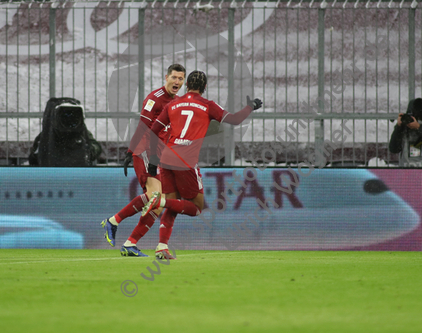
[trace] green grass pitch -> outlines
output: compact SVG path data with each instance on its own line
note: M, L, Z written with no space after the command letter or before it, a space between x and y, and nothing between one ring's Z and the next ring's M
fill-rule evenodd
M150 275L146 267L154 268L154 257L144 258L120 257L119 250L0 250L0 329L2 333L93 332L181 332L185 333L224 332L341 332L422 332L422 258L419 252L313 252L261 251L176 251L178 259L166 265L160 264L161 274L155 276L155 281L146 281L140 274ZM121 284L128 279L135 282L139 290L134 297L126 297L121 290ZM135 285L127 284L126 291L135 293ZM153 251L147 249L146 254L153 255Z

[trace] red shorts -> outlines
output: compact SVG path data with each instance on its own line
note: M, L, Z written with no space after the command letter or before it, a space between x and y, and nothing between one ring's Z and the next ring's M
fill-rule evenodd
M146 190L146 185L147 179L148 177L155 178L161 181L160 173L160 169L158 166L157 171L157 175L153 177L147 171L147 163L149 163L142 158L141 158L134 154L133 159L133 163L134 169L138 179L139 182L145 194Z
M174 170L162 168L161 169L162 193L167 194L175 192L178 192L182 198L187 199L192 199L196 197L198 193L204 193L203 189L202 176L200 172L199 168L195 167L197 168L186 170Z

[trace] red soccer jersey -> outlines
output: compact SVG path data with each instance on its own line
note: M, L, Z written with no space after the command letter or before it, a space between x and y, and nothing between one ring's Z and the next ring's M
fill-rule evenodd
M151 92L144 100L139 123L136 132L131 141L130 145L130 149L134 154L140 156L145 150L149 156L149 149L150 129L155 121L162 111L165 105L177 98L179 96L171 97L164 86ZM158 135L163 142L166 143L168 139L168 129L164 128Z
M213 119L219 122L223 121L228 112L212 101L206 99L195 93L189 93L166 105L159 117L157 119L163 126L171 125L169 130L170 136L167 145L169 149L165 149L161 158L161 162L167 166L184 167L194 168L197 163L199 158L199 154L204 137L205 137L210 123Z

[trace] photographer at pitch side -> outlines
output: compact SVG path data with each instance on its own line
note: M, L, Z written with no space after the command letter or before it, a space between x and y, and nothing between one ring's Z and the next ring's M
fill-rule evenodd
M422 167L422 156L421 152L422 142L422 129L420 121L422 122L422 98L418 98L410 101L407 110L406 114L400 113L397 119L397 123L391 136L389 147L390 153L400 153L399 162L399 166L413 166Z

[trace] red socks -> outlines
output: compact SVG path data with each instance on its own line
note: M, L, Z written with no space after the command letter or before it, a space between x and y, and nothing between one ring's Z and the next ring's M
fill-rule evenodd
M143 217L141 217L137 225L132 232L132 233L128 239L131 242L135 244L139 241L139 239L145 235L150 229L154 223L157 218L157 215L153 212L151 211L150 213Z
M167 208L163 214L160 225L159 234L159 242L162 243L167 244L171 235L175 219L178 213L193 216L198 216L201 212L197 206L193 202L186 200L170 199L166 199L165 208ZM152 211L145 216L140 218L138 224L134 229L128 240L132 243L136 244L149 230L153 225L158 216ZM119 223L126 218L134 215L141 210L144 205L149 201L146 194L142 194L135 198L115 216L117 223Z
M187 200L171 199L166 199L166 202L164 207L169 209L173 211L174 212L191 216L196 216L200 215L201 212L197 206L192 202Z
M141 194L133 199L132 201L119 212L115 215L116 222L119 223L126 218L134 215L140 211L149 200L147 195L145 194Z
M171 235L174 222L177 215L177 213L172 211L168 209L166 209L161 218L161 221L159 231L159 242L161 243L168 244L169 239Z

